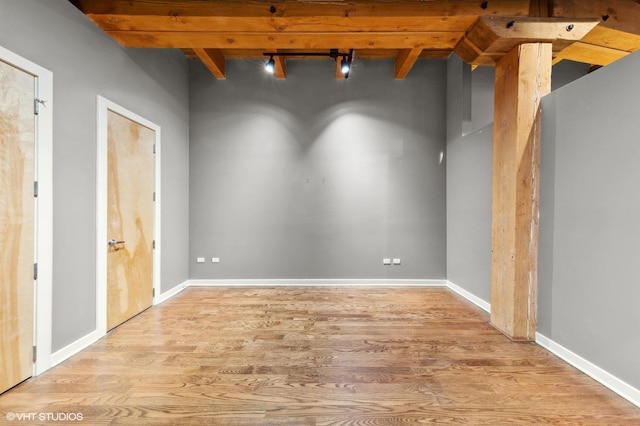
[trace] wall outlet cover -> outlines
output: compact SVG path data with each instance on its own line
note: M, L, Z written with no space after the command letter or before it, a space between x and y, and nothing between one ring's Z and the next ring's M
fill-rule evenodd
M401 265L401 259L399 258L394 258L393 260L393 264L396 265Z
M218 263L220 262L220 258L216 257L212 257L211 260L212 263Z
M199 263L203 263L205 262L205 258L203 257L197 257L196 262Z
M383 258L383 265L391 265L391 259L389 258Z

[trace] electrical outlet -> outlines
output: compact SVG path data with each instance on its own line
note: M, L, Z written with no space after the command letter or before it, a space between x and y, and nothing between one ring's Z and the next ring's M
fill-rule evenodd
M389 258L383 258L383 265L391 265L391 259Z
M401 265L401 259L399 258L393 258L393 265Z
M205 258L203 257L197 257L196 262L199 263L205 263Z
M212 263L218 263L220 262L220 258L216 257L212 257L211 260Z

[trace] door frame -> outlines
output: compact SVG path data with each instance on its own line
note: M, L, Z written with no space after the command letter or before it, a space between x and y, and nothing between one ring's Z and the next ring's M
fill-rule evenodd
M155 163L154 186L156 196L155 200L154 211L153 237L155 241L155 248L153 252L153 287L154 293L152 306L156 304L161 291L161 282L160 278L161 268L161 244L160 240L161 216L161 129L158 125L99 95L97 99L97 201L96 270L96 329L100 337L106 335L107 331L107 254L108 250L107 221L107 211L108 145L107 112L112 111L153 130L155 134Z
M37 356L33 368L33 376L39 375L51 367L52 331L52 289L53 215L52 174L53 158L52 154L53 140L53 76L52 72L26 59L11 51L0 46L0 60L36 77L35 96L39 99L45 101L45 105L40 105L36 121L35 136L35 178L38 183L38 195L35 199L34 241L35 245L34 258L38 265L38 278L34 282L34 344L37 348Z

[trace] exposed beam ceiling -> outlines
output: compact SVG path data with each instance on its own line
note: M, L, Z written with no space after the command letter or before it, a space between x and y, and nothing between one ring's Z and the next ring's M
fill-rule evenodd
M640 4L632 0L597 1L581 0L532 1L516 0L413 0L391 1L357 0L279 0L275 1L189 0L170 1L156 0L69 0L82 12L121 45L128 48L180 48L189 56L200 59L216 78L225 78L225 59L262 58L265 51L319 51L356 49L356 59L379 58L395 58L397 79L404 78L418 59L445 58L454 51L472 65L495 65L495 61L516 45L534 41L552 42L555 62L566 59L598 65L605 65L640 48ZM285 78L285 59L281 58L276 65L276 78Z

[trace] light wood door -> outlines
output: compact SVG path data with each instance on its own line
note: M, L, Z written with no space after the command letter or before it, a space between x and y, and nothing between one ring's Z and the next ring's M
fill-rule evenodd
M0 393L32 376L33 369L34 319L34 224L35 208L33 187L35 175L35 118L34 111L35 77L0 60Z
M107 113L107 237L110 241L107 256L107 330L114 328L152 305L153 297L153 272L154 162L153 146L155 139L155 131L110 110Z

